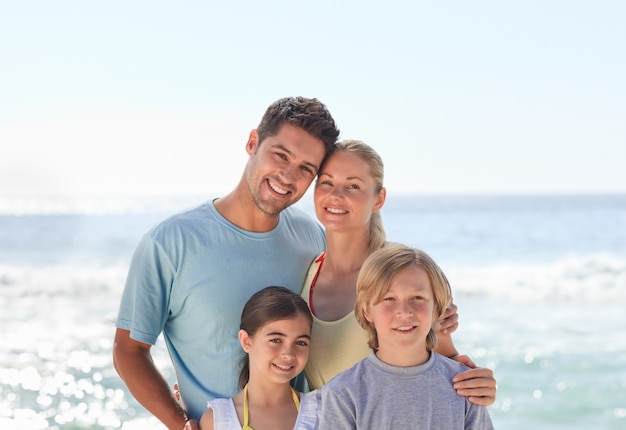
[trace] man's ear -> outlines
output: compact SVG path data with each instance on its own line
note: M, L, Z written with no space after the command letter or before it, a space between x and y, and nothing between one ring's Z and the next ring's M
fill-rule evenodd
M241 346L243 350L248 354L251 348L251 339L249 335L246 331L242 329L242 330L239 331L238 335Z
M256 129L253 129L250 133L249 138L246 144L246 151L250 156L254 154L258 145L258 133Z

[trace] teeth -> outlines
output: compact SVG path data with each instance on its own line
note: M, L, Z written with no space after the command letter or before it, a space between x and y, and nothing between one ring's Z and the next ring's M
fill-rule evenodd
M281 369L285 370L289 370L293 367L291 366L285 366L277 364L275 364L275 366Z
M270 181L268 181L270 187L276 192L280 194L286 195L288 192L289 191L282 188L277 186L277 185Z
M400 331L408 331L414 328L414 326L408 326L406 327L398 327L397 330Z
M348 211L344 210L333 208L327 207L329 208L326 208L327 211L335 214L339 214L348 213L346 212Z

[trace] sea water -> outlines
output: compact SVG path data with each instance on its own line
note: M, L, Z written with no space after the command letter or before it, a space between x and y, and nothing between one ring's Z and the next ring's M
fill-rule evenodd
M435 258L450 278L461 324L453 337L458 348L481 366L492 368L498 383L497 401L488 409L497 429L626 429L626 195L496 196L389 196L382 213L389 239L422 248ZM203 197L172 198L0 199L0 429L104 429L163 428L130 395L112 366L111 351L115 317L131 255L140 235L169 214L204 201ZM153 350L157 364L171 383L175 379L161 339ZM314 216L309 195L298 205Z

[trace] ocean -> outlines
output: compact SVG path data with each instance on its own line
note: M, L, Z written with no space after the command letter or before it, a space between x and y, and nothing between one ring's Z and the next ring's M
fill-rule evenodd
M478 365L492 368L498 383L497 401L489 408L496 429L626 429L626 195L462 196L389 196L382 213L389 240L406 243L429 252L448 275L459 310L460 326L453 336L459 351L469 355ZM162 428L129 394L112 366L111 351L115 317L131 255L141 234L167 215L202 202L209 197L189 196L172 198L0 198L0 429L119 429ZM156 362L171 383L175 380L162 339L154 349ZM313 215L311 198L308 194L298 205Z

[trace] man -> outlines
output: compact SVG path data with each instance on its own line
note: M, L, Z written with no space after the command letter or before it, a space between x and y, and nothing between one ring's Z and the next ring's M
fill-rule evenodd
M197 420L205 409L207 400L218 397L230 397L236 392L242 354L237 335L241 311L247 299L255 292L268 285L283 285L299 293L309 264L325 247L323 230L311 217L290 206L300 199L316 176L324 158L333 148L339 132L332 117L324 105L316 99L297 97L279 99L267 109L257 129L251 131L245 147L249 157L241 179L236 188L224 197L165 220L142 238L133 256L116 325L113 358L115 367L135 398L170 429L183 429L188 419ZM150 349L162 331L176 372L183 404L176 400L167 382L153 363Z

